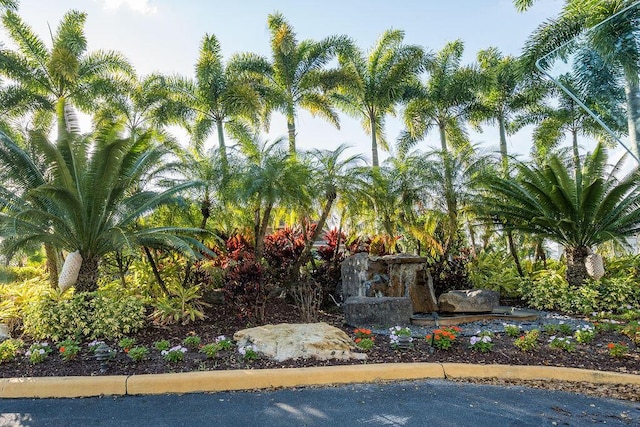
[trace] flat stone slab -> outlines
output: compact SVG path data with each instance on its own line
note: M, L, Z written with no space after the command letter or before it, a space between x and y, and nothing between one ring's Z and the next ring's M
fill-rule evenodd
M499 306L499 293L492 290L478 289L472 290L455 290L444 293L438 298L438 304L441 312L454 313L479 313L486 312L490 313L495 307Z
M266 325L242 330L235 333L233 337L239 347L250 345L254 346L255 351L277 361L302 358L314 358L319 360L338 359L342 360L351 359L365 359L366 355L354 352L355 348L354 342L344 331L324 323Z
M378 326L385 327L409 324L411 316L413 313L411 299L407 297L349 297L343 305L345 317L345 322L350 325L355 327L366 326Z
M500 306L493 309L491 313L467 314L455 314L438 316L437 320L432 316L426 314L422 315L415 314L411 318L411 324L419 326L437 326L449 326L488 320L504 320L516 322L519 321L533 321L538 319L538 313L535 311L504 306Z

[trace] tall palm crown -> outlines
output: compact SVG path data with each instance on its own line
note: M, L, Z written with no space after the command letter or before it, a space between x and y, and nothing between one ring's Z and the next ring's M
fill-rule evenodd
M286 116L287 123L290 154L296 154L296 120L298 107L305 109L314 115L318 115L339 128L339 118L332 105L330 94L340 85L347 81L342 71L338 69L325 69L338 52L350 49L352 44L347 36L329 36L319 41L305 40L298 42L294 30L281 13L275 13L268 16L268 25L271 36L272 60L249 53L239 56L240 69L260 78L259 84L265 103L264 119L268 125L268 116L273 111L278 111Z
M180 237L175 234L190 231L166 227L151 228L140 226L138 219L158 206L172 202L174 195L192 184L177 186L163 192L156 192L146 189L158 171L158 166L167 152L164 148L155 145L146 134L138 138L117 139L112 129L98 135L93 139L67 133L54 144L41 135L33 135L33 142L43 156L48 169L45 175L32 166L27 173L19 168L29 165L28 155L4 135L0 135L1 153L10 153L12 157L3 155L0 159L2 170L10 177L1 188L0 204L5 208L0 215L0 235L9 239L13 247L34 243L43 243L70 251L79 250L83 260L76 288L83 291L91 291L97 288L98 263L106 253L133 245L138 245L173 248L194 255L190 245L198 243L189 237ZM21 160L8 163L11 158Z
M261 104L257 91L242 78L240 67L233 58L225 65L220 44L216 36L207 34L202 39L198 61L195 68L196 74L195 81L178 76L159 80L167 91L167 97L162 105L160 113L170 122L177 122L188 127L196 144L201 144L213 131L217 133L219 151L223 165L227 166L227 154L224 127L237 125L246 121L257 123Z
M410 147L436 127L440 133L441 150L448 151L452 148L450 144L464 145L467 141L465 127L467 121L478 107L477 94L481 80L481 76L476 67L460 65L464 49L464 43L460 40L448 43L437 53L434 59L427 65L428 79L421 86L417 94L408 102L404 115L404 119L408 132L404 139L404 147Z
M152 75L139 79L133 75L120 80L121 89L112 93L106 94L93 117L94 128L101 128L110 124L120 124L128 135L135 136L151 130L161 134L161 127L165 118L165 114L162 108L165 97L165 88L158 76Z
M513 122L528 111L536 108L541 102L545 92L541 84L525 80L519 61L511 56L503 56L495 47L480 51L477 56L484 83L480 86L479 95L479 109L473 114L473 119L478 122L487 122L498 126L500 142L500 148L503 170L508 170L507 134L512 133L519 128L512 126Z
M484 213L494 218L502 218L506 229L519 230L558 242L564 246L567 259L567 278L570 284L580 286L587 277L584 261L592 247L599 244L633 235L640 230L640 174L637 166L624 176L618 177L623 159L611 168L607 168L607 154L602 145L598 145L594 151L586 157L581 169L572 169L573 162L552 155L544 164L538 166L519 163L517 167L519 174L516 180L496 176L486 179L487 191L484 195L482 203Z
M7 10L3 16L2 21L9 35L17 46L17 50L0 49L0 74L15 82L16 87L35 99L44 99L48 101L47 110L53 112L55 106L59 122L59 130L77 124L72 122L71 105L86 111L92 110L100 96L115 90L113 75L119 73L132 74L132 67L119 53L108 51L87 52L87 42L84 32L86 14L72 10L65 14L52 38L52 48L47 48L45 44L20 17L17 13ZM69 121L64 122L65 112Z
M379 167L378 146L385 150L389 148L384 135L385 115L394 113L397 104L408 96L417 84L417 76L424 68L427 56L421 47L403 44L404 32L400 30L387 30L381 36L374 47L366 54L359 49L355 48L339 57L340 64L349 74L350 82L341 87L337 100L342 109L352 116L362 119L362 127L371 135L372 167Z
M454 163L450 157L455 156L452 152L463 149L469 144L466 132L466 123L479 108L477 94L481 81L481 75L475 67L460 65L464 47L463 42L458 40L446 44L436 55L433 61L428 64L427 70L429 74L427 81L423 83L415 97L408 102L404 115L407 131L400 141L401 150L407 150L433 129L438 129L440 138L443 170L444 175L442 181L451 231L458 226L457 201L455 195L454 183L456 173L453 169ZM451 235L458 234L452 231Z
M542 64L545 68L557 57L563 59L577 52L581 56L575 62L575 78L583 81L595 78L601 79L604 71L615 74L620 88L625 93L626 125L632 152L636 158L640 158L640 126L637 125L640 112L640 83L638 79L638 66L640 55L640 46L638 42L637 22L640 17L640 8L631 0L566 0L565 5L558 17L546 21L537 28L526 43L523 55L526 67L530 70L535 70L534 62L564 45L553 57L547 56ZM515 0L516 6L525 11L534 0ZM569 43L581 34L585 37L580 43ZM617 19L603 21L619 12L623 13ZM578 50L590 50L590 55L585 55ZM588 33L584 31L603 22ZM600 70L593 72L599 66Z

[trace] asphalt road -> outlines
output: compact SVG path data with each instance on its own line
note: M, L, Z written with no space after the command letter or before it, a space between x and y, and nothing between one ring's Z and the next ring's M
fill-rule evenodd
M440 380L427 380L381 384L360 384L337 387L286 389L270 391L206 393L178 395L106 397L74 399L0 399L0 425L5 426L277 426L534 426L640 425L640 404L631 402L582 396L576 394L519 387L505 387L457 383Z

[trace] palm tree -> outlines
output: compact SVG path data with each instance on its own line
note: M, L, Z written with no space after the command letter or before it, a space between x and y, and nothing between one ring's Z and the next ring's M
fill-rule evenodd
M640 128L637 124L640 113L640 84L638 80L638 59L640 52L636 38L637 22L640 17L640 8L633 0L609 0L597 2L589 0L566 0L565 5L558 17L545 22L538 27L526 43L523 56L528 69L535 70L534 63L545 56L545 61L541 65L548 68L555 59L564 60L577 52L583 57L574 61L576 78L581 79L599 78L604 71L618 75L625 95L626 123L632 152L636 158L640 158ZM535 0L513 0L519 10L526 10ZM586 64L582 53L586 50L590 51L594 63ZM594 67L605 65L595 74ZM606 19L620 12L616 19ZM598 25L592 31L585 30Z
M268 23L271 39L272 60L250 53L237 56L238 69L260 78L260 89L266 104L263 118L268 125L268 115L273 111L278 111L285 115L287 122L289 145L289 152L294 156L296 152L296 119L298 106L320 116L339 128L339 118L332 105L330 93L347 80L342 70L325 68L335 57L337 53L351 49L352 42L345 36L329 36L320 41L306 40L298 42L294 30L281 13L269 14Z
M607 152L600 143L591 154L586 157L581 169L572 170L572 163L556 155L551 157L542 165L528 165L522 162L517 164L518 176L516 180L496 175L486 179L486 193L482 196L481 211L485 217L505 219L497 224L507 229L518 230L562 244L565 249L567 268L566 277L571 286L579 287L587 277L585 261L593 246L613 240L620 240L640 231L640 210L636 209L640 201L640 173L637 165L626 176L618 177L625 156L607 172Z
M461 66L461 60L464 48L463 42L458 40L447 44L436 55L434 60L426 67L430 77L421 87L417 95L408 102L404 115L407 132L401 137L400 150L407 150L434 128L438 129L440 138L442 161L444 175L442 179L450 226L457 227L458 208L455 196L453 162L451 153L468 145L465 127L467 122L478 108L477 92L481 79L481 74L472 66Z
M164 116L164 120L181 124L188 128L196 144L202 144L213 131L217 133L220 158L225 169L228 164L225 136L225 128L233 127L246 122L257 123L261 102L257 92L242 76L240 66L234 58L225 65L220 44L215 35L206 34L201 43L199 57L196 67L196 80L187 79L179 76L161 78L155 83L164 86L168 94L161 106L159 113Z
M245 165L239 172L239 198L249 205L254 217L253 225L255 242L255 251L256 259L261 259L263 253L264 239L275 207L279 206L290 207L302 205L309 205L309 196L305 190L304 183L309 182L310 172L308 168L289 153L281 148L284 139L280 138L270 143L254 136L250 138L242 138L239 142L240 149L246 157Z
M417 76L424 68L427 56L421 47L403 44L404 32L400 30L387 30L381 36L373 48L366 54L356 47L339 56L340 64L349 75L350 81L341 87L336 99L341 108L350 115L362 119L362 125L366 132L371 135L372 163L373 168L379 167L378 146L385 150L389 148L384 135L385 115L394 114L396 105L408 96L417 83Z
M310 192L321 190L317 197L317 201L321 206L320 215L314 231L306 241L301 255L291 267L291 278L295 281L298 277L300 268L309 258L314 243L322 233L326 222L338 197L351 191L355 191L362 186L361 169L357 167L357 163L363 161L362 155L358 154L342 158L344 153L349 147L342 143L334 151L315 149L307 153L312 174L311 179L308 183Z
M478 52L477 58L483 79L478 95L479 108L475 112L473 120L482 123L497 124L499 132L500 151L503 170L505 174L508 169L509 154L507 148L507 135L519 129L511 125L515 120L540 105L545 94L545 87L538 82L525 80L519 60L511 56L503 56L496 47L492 47Z
M153 143L147 134L137 138L117 139L113 129L103 131L94 138L82 137L68 133L54 144L41 135L33 135L34 142L44 157L47 168L47 175L30 174L24 178L19 163L8 163L2 158L2 169L18 179L10 181L20 191L12 192L13 188L3 186L0 204L5 207L0 216L0 234L11 241L11 249L32 243L45 243L71 252L78 250L83 259L76 285L77 291L94 291L97 287L98 265L106 253L126 247L136 246L173 248L195 257L192 245L198 245L197 240L179 233L189 233L196 230L171 227L145 227L137 220L155 208L173 202L175 194L194 184L180 185L162 192L157 192L144 188L151 184L167 151ZM27 162L28 155L4 135L0 135L0 142L5 150Z
M513 123L513 128L519 128L532 124L536 126L533 133L533 138L536 158L541 161L553 150L558 147L559 143L569 134L571 139L571 146L574 168L580 169L579 136L584 136L598 138L602 140L608 140L612 139L597 121L576 103L574 99L562 90L550 86L550 94L554 96L554 105L541 104L516 119ZM561 79L564 85L571 86L567 80Z
M152 130L157 138L164 134L161 129L166 119L166 112L162 109L166 91L159 76L153 75L138 79L134 74L119 80L120 90L105 95L93 116L93 123L95 130L109 125L118 124L124 128L126 135L134 137Z
M117 89L115 74L132 74L132 67L119 53L101 51L87 52L87 43L84 31L86 14L73 10L66 13L52 37L52 46L49 50L45 44L15 12L8 10L3 16L2 21L9 35L18 48L15 52L8 49L0 49L0 74L15 82L16 87L31 98L38 99L46 98L48 102L45 106L50 113L57 112L59 134L68 129L78 129L72 106L76 106L84 111L93 111L99 98L105 94L112 93Z

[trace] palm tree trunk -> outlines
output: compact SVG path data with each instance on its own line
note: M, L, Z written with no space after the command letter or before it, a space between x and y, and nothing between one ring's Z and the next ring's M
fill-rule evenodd
M289 152L292 156L296 156L296 137L295 120L295 116L291 113L287 118L288 137L289 141Z
M379 168L378 148L377 144L376 127L376 123L375 118L372 114L370 121L371 125L372 151L372 168Z
M448 251L449 247L454 246L457 234L458 217L456 196L453 187L453 172L451 169L450 154L447 145L445 125L439 123L439 129L442 152L443 160L444 164L445 180L444 184L445 196L449 221L449 238L447 239L445 251Z
M579 151L578 142L578 130L577 128L573 128L571 132L572 132L572 143L573 157L574 165L577 172L581 168Z
M226 176L228 172L228 162L225 142L224 138L223 125L223 121L220 117L216 121L218 138L222 170L224 175Z
M585 260L589 253L589 248L582 246L577 247L566 247L565 250L567 266L566 275L566 279L571 287L578 288L582 286L588 277L587 270L585 264Z
M75 287L77 292L93 292L97 290L98 286L97 282L98 274L98 269L100 258L96 256L85 256L82 257L82 262Z
M502 161L503 176L507 177L509 173L509 166L507 146L506 136L505 121L504 117L501 113L498 117L500 143L501 163ZM513 237L512 231L510 229L507 233L507 243L509 252L513 259L520 277L524 277L524 275L519 258L518 252Z
M319 236L323 229L334 202L337 196L335 192L327 195L327 199L324 207L313 234L306 242L302 252L298 259L294 262L288 275L292 285L297 282L299 278L300 268L310 256L313 245Z
M505 122L504 118L501 113L498 117L499 132L500 142L500 149L503 172L506 175L508 172L508 168L509 164L508 159L507 143L506 138Z
M147 259L152 269L155 278L158 284L164 293L168 296L171 295L163 280L160 274L155 261L148 247L144 246L143 249Z
M640 146L638 145L640 142L640 128L638 125L638 120L640 120L640 88L637 82L637 75L635 76L625 78L625 91L628 129L630 144L629 148L636 157L636 159L640 159Z
M260 262L263 254L264 243L264 239L268 226L271 211L273 207L273 203L268 203L261 218L258 210L256 214L258 220L259 219L258 227L255 228L258 232L255 237L256 238L255 247L255 251L256 261Z
M508 229L507 234L507 238L509 250L512 257L516 266L517 271L520 277L524 277L524 273L521 265L513 237L512 231Z

